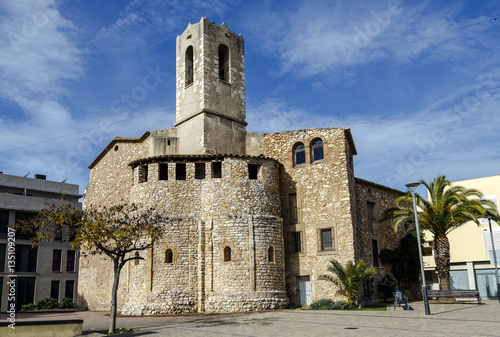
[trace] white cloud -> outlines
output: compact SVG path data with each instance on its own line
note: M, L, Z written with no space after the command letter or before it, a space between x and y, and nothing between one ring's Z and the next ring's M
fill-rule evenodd
M437 99L422 109L390 116L379 114L352 115L345 117L326 116L295 108L282 101L270 100L256 106L248 106L248 130L260 132L276 132L286 130L325 127L351 127L358 154L355 158L355 176L403 190L408 181L424 179L428 181L441 174L447 174L450 179L457 180L497 174L500 164L498 130L500 130L500 121L497 117L500 103L500 68L477 77L476 81L456 90L456 94Z

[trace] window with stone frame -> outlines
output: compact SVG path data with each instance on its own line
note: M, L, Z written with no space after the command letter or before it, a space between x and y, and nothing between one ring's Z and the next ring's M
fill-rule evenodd
M318 230L318 238L319 248L318 246L319 251L331 251L335 250L334 228L322 228Z
M169 264L172 263L173 263L173 253L172 249L167 249L165 252L165 263Z
M219 51L218 53L219 57L218 62L219 60L219 79L228 82L230 82L230 64L229 49L226 45L222 44L220 45L219 46Z
M194 80L194 59L193 46L189 46L186 50L185 57L185 85L186 87L192 84Z
M289 195L288 193L289 209L290 224L297 224L298 222L298 216L297 197L297 193L290 193Z
M271 245L268 249L268 262L273 262L275 261L274 250L274 249Z
M168 163L162 163L160 164L159 165L159 180L168 180Z
M134 265L139 265L140 260L140 256L139 252L135 252L134 257L135 258L134 261Z
M324 157L323 142L321 139L314 139L311 143L311 154L312 158L311 162L323 161Z
M195 179L205 179L205 163L195 163Z
M231 248L228 246L227 245L224 249L224 262L228 262L232 261L232 255Z
M375 203L373 202L367 201L366 205L367 205L366 211L367 209L367 214L368 228L370 232L373 231L374 224L376 223L375 210Z
M256 164L248 164L248 169L249 179L250 179L254 180L259 179L259 174L261 166L262 165Z
M138 167L139 172L138 179L139 179L139 183L144 183L148 181L148 166L146 165L142 165Z
M289 232L288 235L288 252L291 253L299 253L303 252L303 232L301 231L297 231L295 232Z
M293 165L296 166L300 165L305 164L306 160L305 147L303 143L299 142L294 145L293 150Z
M222 162L218 161L214 161L216 162L212 162L212 178L214 178L219 179L217 178L222 178Z
M186 180L186 164L184 163L176 163L176 180Z

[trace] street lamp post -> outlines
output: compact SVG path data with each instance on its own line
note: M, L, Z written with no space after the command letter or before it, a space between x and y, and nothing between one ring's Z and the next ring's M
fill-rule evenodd
M497 263L496 253L493 236L491 222L491 218L488 218L490 235L493 253L494 260L495 272L497 288L497 295L500 303L500 286L498 270Z
M418 246L419 255L421 271L422 285L422 290L424 303L425 313L426 315L430 315L429 303L427 295L424 268L423 261L422 248L421 244L420 233L418 219L418 215L417 211L415 193L421 183L415 182L409 183L405 185L412 194L413 204L415 218L416 230L417 234Z

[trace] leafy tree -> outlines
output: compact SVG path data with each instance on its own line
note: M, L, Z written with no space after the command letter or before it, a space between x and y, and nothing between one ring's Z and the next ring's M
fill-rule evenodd
M371 279L376 273L376 268L366 268L367 263L361 260L355 264L351 261L348 261L346 267L345 267L333 258L330 262L332 264L328 267L328 271L335 275L324 274L319 277L320 280L324 280L332 282L338 289L341 294L347 297L347 301L350 307L355 305L357 301L359 290L363 283Z
M450 290L450 245L447 235L453 230L470 221L480 225L480 219L488 214L497 218L498 216L494 203L488 200L481 200L482 193L475 189L467 189L461 186L452 185L444 176L439 176L429 183L421 181L428 191L429 200L422 198L419 194L415 193L419 225L421 229L429 230L434 235L433 244L435 262L440 281L440 288L444 290ZM399 197L396 201L396 207L389 208L385 211L381 222L392 219L395 229L402 224L407 225L415 222L411 193Z
M133 204L121 204L107 207L102 206L94 207L90 206L84 212L67 205L50 205L30 221L21 224L23 231L33 233L32 243L36 245L44 241L54 240L62 235L68 238L74 236L71 244L74 249L82 249L82 255L107 255L113 263L114 275L111 298L111 312L109 333L113 333L116 325L117 293L121 270L128 261L143 258L135 256L134 252L141 251L153 246L154 242L162 236L164 226L160 225L169 219L161 215L153 208L143 208Z
M401 289L412 290L419 284L420 270L420 265L418 249L418 242L415 231L404 236L401 240L398 247L393 250L385 249L380 251L380 260L383 265L391 265L391 271L398 282L398 287Z

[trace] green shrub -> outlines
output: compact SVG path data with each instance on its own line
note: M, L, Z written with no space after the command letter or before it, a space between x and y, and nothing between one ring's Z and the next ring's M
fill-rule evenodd
M345 301L340 301L334 302L333 300L329 299L321 299L317 301L312 303L309 308L312 310L346 310L350 309L350 308L349 304Z
M59 306L57 299L53 298L46 298L41 300L40 300L37 305L37 309L51 309L58 308Z
M66 309L74 308L75 306L71 298L64 297L62 301L61 308Z
M21 310L22 311L28 310L32 310L36 309L36 305L32 303L30 303L28 304L22 305Z
M321 299L317 301L312 303L309 308L312 310L333 310L335 305L335 303L333 300L329 299Z
M334 305L333 309L340 310L349 310L350 308L349 304L345 301L343 301L341 300L334 303Z
M388 275L385 275L377 286L378 291L382 293L383 295L384 301L387 302L387 299L393 296L393 294L396 289L396 282L392 276L387 274Z

